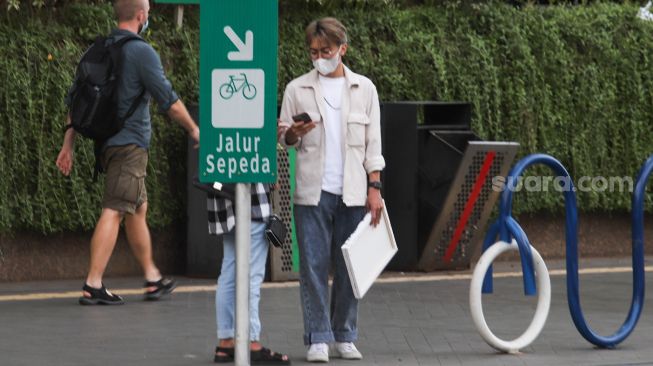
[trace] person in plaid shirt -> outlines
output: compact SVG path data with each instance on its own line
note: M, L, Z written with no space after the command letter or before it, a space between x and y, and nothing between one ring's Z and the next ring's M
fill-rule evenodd
M234 362L234 327L235 287L236 282L235 271L235 207L233 201L225 197L209 193L207 199L209 234L214 235L223 235L223 258L221 270L217 283L216 300L216 310L218 345L215 350L214 361L218 363ZM261 328L259 312L260 287L265 275L266 263L268 251L268 244L264 234L267 222L271 214L270 193L270 188L268 184L256 183L251 185L251 223L250 234L251 238L250 267L250 288L249 303L251 352L250 359L252 364L269 364L289 365L290 361L287 355L278 354L264 347L259 343Z

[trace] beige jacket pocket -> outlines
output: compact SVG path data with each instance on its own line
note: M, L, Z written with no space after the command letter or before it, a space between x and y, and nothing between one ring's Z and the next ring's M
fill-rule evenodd
M347 130L346 141L347 145L352 146L364 146L366 139L366 129L370 122L369 118L366 114L358 113L350 113L347 119Z

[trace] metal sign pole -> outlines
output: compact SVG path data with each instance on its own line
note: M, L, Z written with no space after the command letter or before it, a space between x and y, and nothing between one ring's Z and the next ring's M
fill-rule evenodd
M235 219L236 261L236 298L235 321L235 366L245 366L250 364L249 319L249 275L250 269L249 264L251 240L250 230L251 222L251 186L247 183L236 183L235 200L236 215Z
M235 365L249 365L249 266L251 239L251 186L249 182L273 183L277 178L276 138L277 124L277 60L278 38L278 0L154 0L159 3L180 4L200 4L200 117L199 178L201 182L237 183L235 199L236 211L235 219L236 259L235 359ZM177 23L181 23L181 8L179 8Z

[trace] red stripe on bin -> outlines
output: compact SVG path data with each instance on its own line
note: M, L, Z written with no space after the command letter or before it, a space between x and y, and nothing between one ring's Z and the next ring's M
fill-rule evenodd
M491 167L496 154L494 151L489 151L486 155L482 166L477 176L472 190L467 200L462 214L457 223L454 233L443 258L443 262L447 263L451 261L453 255L458 245L463 232L472 213Z

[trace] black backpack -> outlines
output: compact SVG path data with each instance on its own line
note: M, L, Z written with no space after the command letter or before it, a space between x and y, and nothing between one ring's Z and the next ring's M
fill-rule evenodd
M82 57L77 67L76 76L76 83L73 89L71 106L70 110L71 122L65 129L72 128L77 132L95 141L96 173L102 171L99 157L103 143L116 134L123 128L125 120L131 116L142 100L145 90L135 100L128 111L124 116L118 116L118 90L122 68L122 46L127 42L134 40L145 41L140 37L133 35L128 35L114 42L112 37L99 36Z

